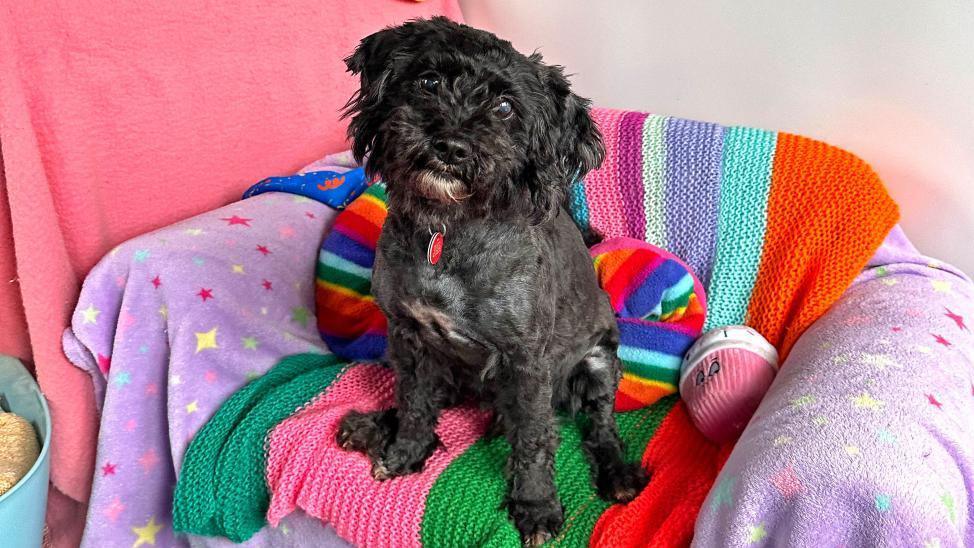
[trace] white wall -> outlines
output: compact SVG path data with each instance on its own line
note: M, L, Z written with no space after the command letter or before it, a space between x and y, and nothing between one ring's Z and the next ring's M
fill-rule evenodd
M886 1L874 0L750 0L616 1L570 0L460 0L467 22L510 39L524 53L540 48L548 61L567 66L578 92L593 99L597 105L646 110L694 119L788 131L818 138L855 152L873 165L902 207L904 227L921 251L956 264L974 275L974 2L968 0Z

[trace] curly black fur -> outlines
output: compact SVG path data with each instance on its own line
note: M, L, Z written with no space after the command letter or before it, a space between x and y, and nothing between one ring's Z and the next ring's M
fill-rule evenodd
M388 361L397 375L397 409L369 414L353 413L344 419L337 438L344 447L365 452L373 459L373 475L380 480L420 470L439 442L434 430L441 409L472 398L495 410L498 429L511 442L509 512L525 543L537 545L558 532L564 519L552 476L557 438L555 411L583 412L584 445L592 461L594 482L602 498L624 502L633 499L646 483L646 473L636 464L624 463L622 447L611 411L621 369L616 353L619 333L607 298L599 287L582 237L564 208L570 183L601 164L605 148L588 112L588 101L573 94L561 68L543 64L540 54L525 56L494 35L440 18L414 21L368 36L346 61L349 70L360 75L362 88L347 104L354 154L387 183L389 214L380 237L373 274L373 292L389 323ZM446 233L442 258L435 266L426 260L427 245L434 230Z

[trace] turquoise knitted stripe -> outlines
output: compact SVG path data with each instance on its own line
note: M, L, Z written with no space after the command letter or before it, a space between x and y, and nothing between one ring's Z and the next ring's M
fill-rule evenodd
M723 154L723 178L721 186L716 253L713 277L707 291L707 314L705 330L721 326L743 324L757 277L764 243L772 168L777 136L775 132L732 126L726 130Z
M665 129L669 117L657 115L649 115L643 123L643 160L642 173L644 188L644 209L646 222L645 237L646 241L656 246L666 248L667 244L667 238L665 222L665 188L666 154Z

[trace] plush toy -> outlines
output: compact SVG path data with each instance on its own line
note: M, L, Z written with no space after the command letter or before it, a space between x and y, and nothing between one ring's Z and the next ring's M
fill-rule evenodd
M684 263L671 253L643 241L630 238L612 238L590 248L600 285L608 295L619 325L620 335L619 357L623 365L623 373L616 395L615 410L626 411L650 405L663 397L676 392L683 355L701 333L705 318L706 302L702 284Z
M253 185L243 194L244 199L267 192L285 192L299 195L319 201L336 209L342 209L359 196L369 184L363 169L360 167L343 172L331 171L315 171L291 176L266 178Z
M698 339L690 349L683 362L680 380L680 392L687 405L688 411L694 423L703 434L716 443L721 443L734 439L743 431L768 389L777 371L778 357L776 349L755 330L746 326L729 326L711 330Z

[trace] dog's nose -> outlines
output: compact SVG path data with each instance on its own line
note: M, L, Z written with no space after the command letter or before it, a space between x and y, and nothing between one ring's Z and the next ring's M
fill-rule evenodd
M470 148L468 144L456 138L445 137L436 139L433 143L433 148L438 158L445 163L450 164L456 164L461 162L470 156Z

